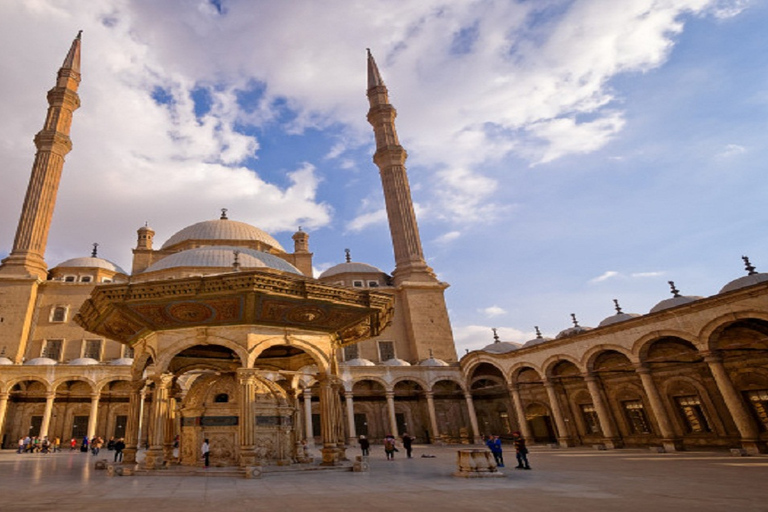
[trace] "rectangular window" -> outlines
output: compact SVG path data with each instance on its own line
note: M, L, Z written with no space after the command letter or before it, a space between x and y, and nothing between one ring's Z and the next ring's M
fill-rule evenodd
M379 287L379 285L378 281L368 281L368 287L371 288L375 288Z
M357 359L359 356L359 348L357 344L351 344L353 345L348 345L344 347L344 361L348 361L352 359Z
M646 416L642 402L639 400L623 401L623 407L625 411L630 433L635 434L648 434L652 433Z
M76 276L65 276L64 281L67 282L75 282L76 280Z
M134 358L134 348L126 345L125 345L123 347L123 356L121 357L128 358Z
M378 344L379 358L380 362L388 361L395 358L394 341L379 341Z
M744 393L745 397L751 408L760 426L761 430L768 431L768 390L756 390L754 391L748 391Z
M103 283L111 283L114 281L110 278L105 277L100 281Z
M580 406L586 429L586 434L601 434L599 419L597 413L593 404L582 404Z
M63 351L63 339L50 339L45 341L43 349L40 357L48 358L52 359L56 361L60 361Z
M103 344L102 340L98 339L92 339L88 340L84 340L83 356L82 357L86 358L90 358L99 361L101 360L102 348Z
M82 276L80 279L81 282L86 283L90 283L92 279L92 277L90 276Z
M354 280L353 283L353 287L359 288L363 288L364 286L364 282L361 280Z
M683 420L687 433L699 433L712 432L703 410L700 400L698 396L684 396L682 397L675 397L676 404Z
M67 318L68 308L67 306L52 306L51 312L49 321L57 323L66 322Z

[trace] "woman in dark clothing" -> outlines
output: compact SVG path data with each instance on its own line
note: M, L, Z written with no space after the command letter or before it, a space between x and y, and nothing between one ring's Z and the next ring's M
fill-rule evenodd
M366 436L362 435L359 438L359 443L362 453L363 456L368 456L369 454L370 443Z

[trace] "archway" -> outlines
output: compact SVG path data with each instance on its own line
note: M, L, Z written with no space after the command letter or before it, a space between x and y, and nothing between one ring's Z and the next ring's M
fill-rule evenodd
M515 429L515 424L513 410L505 378L500 369L490 363L481 363L475 367L470 377L470 388L480 430L479 434L484 436L497 435L509 438Z

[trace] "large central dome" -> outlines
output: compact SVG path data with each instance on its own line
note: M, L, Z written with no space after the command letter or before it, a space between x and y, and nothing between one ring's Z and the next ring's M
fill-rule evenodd
M284 248L270 235L260 229L245 223L226 219L217 219L197 223L180 230L172 236L163 244L162 249L168 249L186 242L195 241L256 241L280 252L285 252Z

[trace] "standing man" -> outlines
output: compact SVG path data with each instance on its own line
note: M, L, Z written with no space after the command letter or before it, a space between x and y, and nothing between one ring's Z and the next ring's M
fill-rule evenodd
M119 438L114 444L115 455L114 456L114 462L122 462L123 458L123 451L126 446L123 438Z
M201 448L202 456L204 460L204 464L205 468L209 467L210 459L210 452L209 439L205 438Z
M496 463L498 467L504 467L503 456L501 441L500 437L498 435L490 436L486 442L487 447L489 448L493 455Z
M369 443L369 441L364 434L359 437L359 442L361 450L363 456L369 456L370 441Z
M518 464L515 469L519 469L530 470L531 468L527 458L528 450L525 443L525 439L522 437L520 432L516 431L517 432L513 432L513 440L516 451L516 456Z
M414 440L415 439L408 434L409 433L404 433L402 437L402 439L403 445L406 451L407 457L408 458L412 458L412 444Z

